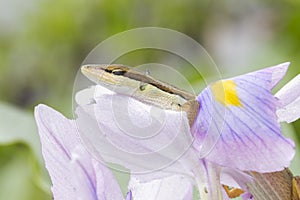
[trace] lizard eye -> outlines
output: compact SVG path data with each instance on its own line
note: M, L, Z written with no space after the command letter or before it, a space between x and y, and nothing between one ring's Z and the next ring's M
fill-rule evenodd
M111 72L115 75L123 75L127 72L121 69L116 69Z

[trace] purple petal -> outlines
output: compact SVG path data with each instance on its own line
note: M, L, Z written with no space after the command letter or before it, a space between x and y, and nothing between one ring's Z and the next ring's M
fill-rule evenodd
M111 172L105 166L91 158L91 157L83 147L79 140L76 125L74 121L66 119L65 117L56 111L44 105L40 105L35 108L35 117L41 139L43 156L53 184L52 191L55 199L119 199L123 199L122 194Z
M264 69L265 70L272 74L271 81L271 89L275 87L282 79L285 76L286 72L287 71L290 64L290 62L285 62L287 63L284 63L271 67Z
M239 169L243 171L271 172L280 170L288 166L294 155L294 145L293 141L284 137L280 131L280 126L277 120L276 111L277 101L270 91L282 76L285 71L281 65L266 69L240 76L217 83L211 85L204 90L197 98L200 103L201 107L196 120L192 128L196 140L195 146L200 152L208 154L205 158L220 165ZM215 86L221 87L221 89Z
M246 192L241 195L241 196L243 200L254 200L254 198L251 193L247 192Z
M126 198L126 200L132 200L133 199L131 190L127 193Z
M290 81L282 88L278 91L275 95L279 100L280 105L276 112L278 116L280 122L285 122L283 121L290 123L296 120L300 117L300 75L298 75Z
M174 176L167 177L149 182L143 183L145 182L140 182L139 180L132 176L129 185L131 192L132 190L133 199L136 200L154 200L152 199L159 200L171 199L174 200L190 200L192 199L193 191L193 185L191 184L191 180L183 176L177 175L172 175Z

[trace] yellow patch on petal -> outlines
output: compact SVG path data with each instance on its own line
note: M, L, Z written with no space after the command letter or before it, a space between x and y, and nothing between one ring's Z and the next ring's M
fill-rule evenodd
M222 80L214 83L210 86L214 95L215 99L221 103L226 106L242 106L236 90L236 83L232 80Z

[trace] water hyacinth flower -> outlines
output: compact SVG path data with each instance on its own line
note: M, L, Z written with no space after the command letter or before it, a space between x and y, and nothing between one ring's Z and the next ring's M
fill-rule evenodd
M203 108L199 110L198 116L191 131L196 135L195 140L196 147L201 146L201 138L206 134L212 138L216 133L221 136L214 148L209 153L206 157L206 159L223 166L230 166L243 171L249 171L266 172L282 170L283 168L288 166L294 155L294 145L292 141L284 137L281 133L276 112L280 105L277 99L272 95L271 91L283 77L288 67L288 63L284 64L236 77L231 79L219 81L204 90L197 98ZM219 113L225 107L225 114ZM199 145L197 144L200 138Z
M36 108L35 115L42 144L44 158L53 184L52 191L55 199L123 199L122 195L118 186L111 173L100 161L112 162L120 164L134 172L150 172L148 173L132 173L129 185L127 199L192 199L193 185L198 187L201 199L228 199L229 197L222 185L238 188L244 199L253 199L252 195L247 192L247 184L253 178L244 171L253 171L261 173L278 171L288 167L294 155L294 143L281 134L279 122L287 120L280 117L283 109L290 113L288 107L298 105L298 93L289 99L289 89L283 88L275 98L271 92L272 88L282 79L288 67L289 62L280 65L211 84L197 97L200 107L194 123L190 128L186 113L168 110L163 111L165 115L163 119L158 113L154 117L159 125L164 119L164 127L158 130L158 135L147 140L137 140L128 135L124 135L119 126L121 122L115 120L113 99L118 101L118 106L122 102L127 102L126 106L130 116L124 117L125 112L117 113L123 116L117 119L131 119L137 124L144 124L149 117L150 106L133 99L128 96L103 89L95 95L95 103L79 106L76 111L78 119L68 120L52 109L41 105ZM165 150L158 151L158 146L167 144L170 140L173 144ZM294 120L300 117L299 112L291 112ZM299 80L289 84L290 89L299 84ZM154 172L148 171L162 165L165 166ZM80 140L84 143L89 152L87 152ZM145 152L141 157L136 152ZM111 144L119 148L114 149ZM149 156L150 152L156 153Z
M40 105L35 108L35 116L38 127L42 145L43 155L53 185L51 189L53 194L54 199L62 199L66 200L70 199L95 200L93 199L102 200L110 199L119 200L124 199L119 186L114 176L107 166L92 157L86 150L80 140L77 128L74 120L68 120L61 114L48 106ZM148 182L145 188L140 183L131 183L132 190L136 192L137 197L134 199L163 199L167 198L176 199L192 199L192 190L188 187L181 187L182 177L176 175L174 176L157 181ZM126 200L132 200L132 192L129 190L126 196ZM171 188L170 183L173 183ZM161 188L167 188L166 190Z

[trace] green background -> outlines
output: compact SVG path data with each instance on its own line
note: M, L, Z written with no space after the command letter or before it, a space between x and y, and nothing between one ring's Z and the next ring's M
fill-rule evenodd
M98 1L68 0L53 1L47 0L30 0L26 1L16 0L0 0L0 199L13 200L51 199L49 188L50 183L43 165L40 151L39 140L33 116L33 107L40 103L50 105L67 116L72 118L72 92L74 80L78 69L87 55L98 43L115 34L132 28L148 26L155 26L173 29L186 34L203 45L215 61L223 76L228 77L237 75L288 61L292 63L283 84L300 72L300 1L295 0L251 1L229 0L224 1L194 0L181 1L177 0L151 1L135 0L131 1L117 0L102 0ZM300 122L296 122L291 125L284 125L284 133L295 139L298 147L300 139ZM297 154L291 168L295 174L300 174L299 154ZM139 55L140 62L148 62L152 60L147 55ZM192 84L199 85L199 81L192 74L189 78ZM123 183L127 179L121 178Z

